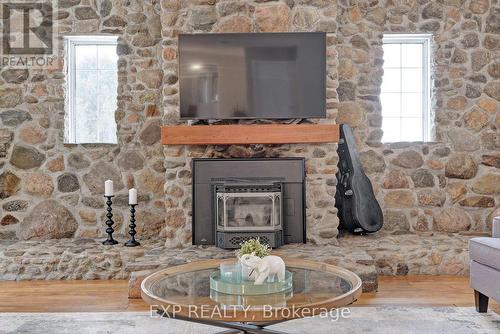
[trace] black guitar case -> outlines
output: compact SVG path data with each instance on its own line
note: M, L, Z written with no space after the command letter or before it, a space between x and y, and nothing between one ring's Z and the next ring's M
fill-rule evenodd
M379 230L383 224L383 216L382 211L375 197L372 186L370 181L364 172L357 153L355 141L351 128L346 124L340 124L340 137L337 152L339 157L337 177L338 182L335 197L335 205L338 210L340 222L340 227L345 229L352 233L361 234L375 232Z

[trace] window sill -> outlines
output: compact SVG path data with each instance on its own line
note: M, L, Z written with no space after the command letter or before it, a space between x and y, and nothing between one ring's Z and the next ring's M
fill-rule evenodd
M442 144L445 142L429 141L414 141L410 142L382 142L382 145L391 147L392 148L402 148L409 147L417 145L435 145Z
M115 146L119 144L117 143L72 143L66 142L65 141L64 146L77 146L81 145L84 147L92 148L93 147L111 146Z

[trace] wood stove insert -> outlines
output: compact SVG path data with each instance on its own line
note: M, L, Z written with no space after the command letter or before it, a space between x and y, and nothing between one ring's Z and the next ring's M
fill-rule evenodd
M215 245L222 248L238 248L240 243L252 238L258 237L264 242L275 248L288 243L306 243L305 216L305 179L304 158L250 158L246 159L193 159L193 245Z
M280 247L283 243L282 202L282 186L280 182L269 184L256 182L251 184L241 184L230 182L215 186L215 198L213 202L215 206L216 236L216 245L222 248L237 248L239 244L247 240L252 237L258 236L261 242L269 244L273 248Z

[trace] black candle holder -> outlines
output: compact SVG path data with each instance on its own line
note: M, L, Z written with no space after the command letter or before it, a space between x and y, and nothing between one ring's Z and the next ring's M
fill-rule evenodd
M124 245L128 247L135 247L140 245L140 243L139 242L135 240L135 233L136 235L135 226L136 228L135 221L135 211L136 213L135 206L138 204L130 204L131 209L130 210L131 214L129 228L129 232L130 238Z
M114 240L112 235L114 231L113 226L114 222L112 219L113 216L112 211L112 199L113 195L111 196L103 196L107 198L106 205L107 203L107 213L106 215L107 219L106 223L107 227L106 232L108 235L107 240L103 241L102 244L105 245L114 245L118 243L118 241Z

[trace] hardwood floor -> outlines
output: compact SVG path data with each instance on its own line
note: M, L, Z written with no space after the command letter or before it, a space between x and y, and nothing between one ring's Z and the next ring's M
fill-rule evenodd
M0 282L0 312L75 312L144 311L149 310L148 306L140 300L128 300L127 295L127 281L121 280L111 281L38 281ZM379 282L379 291L375 293L365 293L353 306L380 306L384 305L414 307L433 306L458 306L469 307L474 305L474 293L468 286L468 278L452 276L401 276L397 277L380 277ZM500 304L490 300L490 308L500 314Z
M380 305L429 307L440 306L450 306L465 307L474 306L474 295L473 291L469 286L469 278L460 276L385 276L379 278L379 290L375 293L365 293L355 304L355 306L376 306ZM500 304L490 299L490 308L500 314Z

